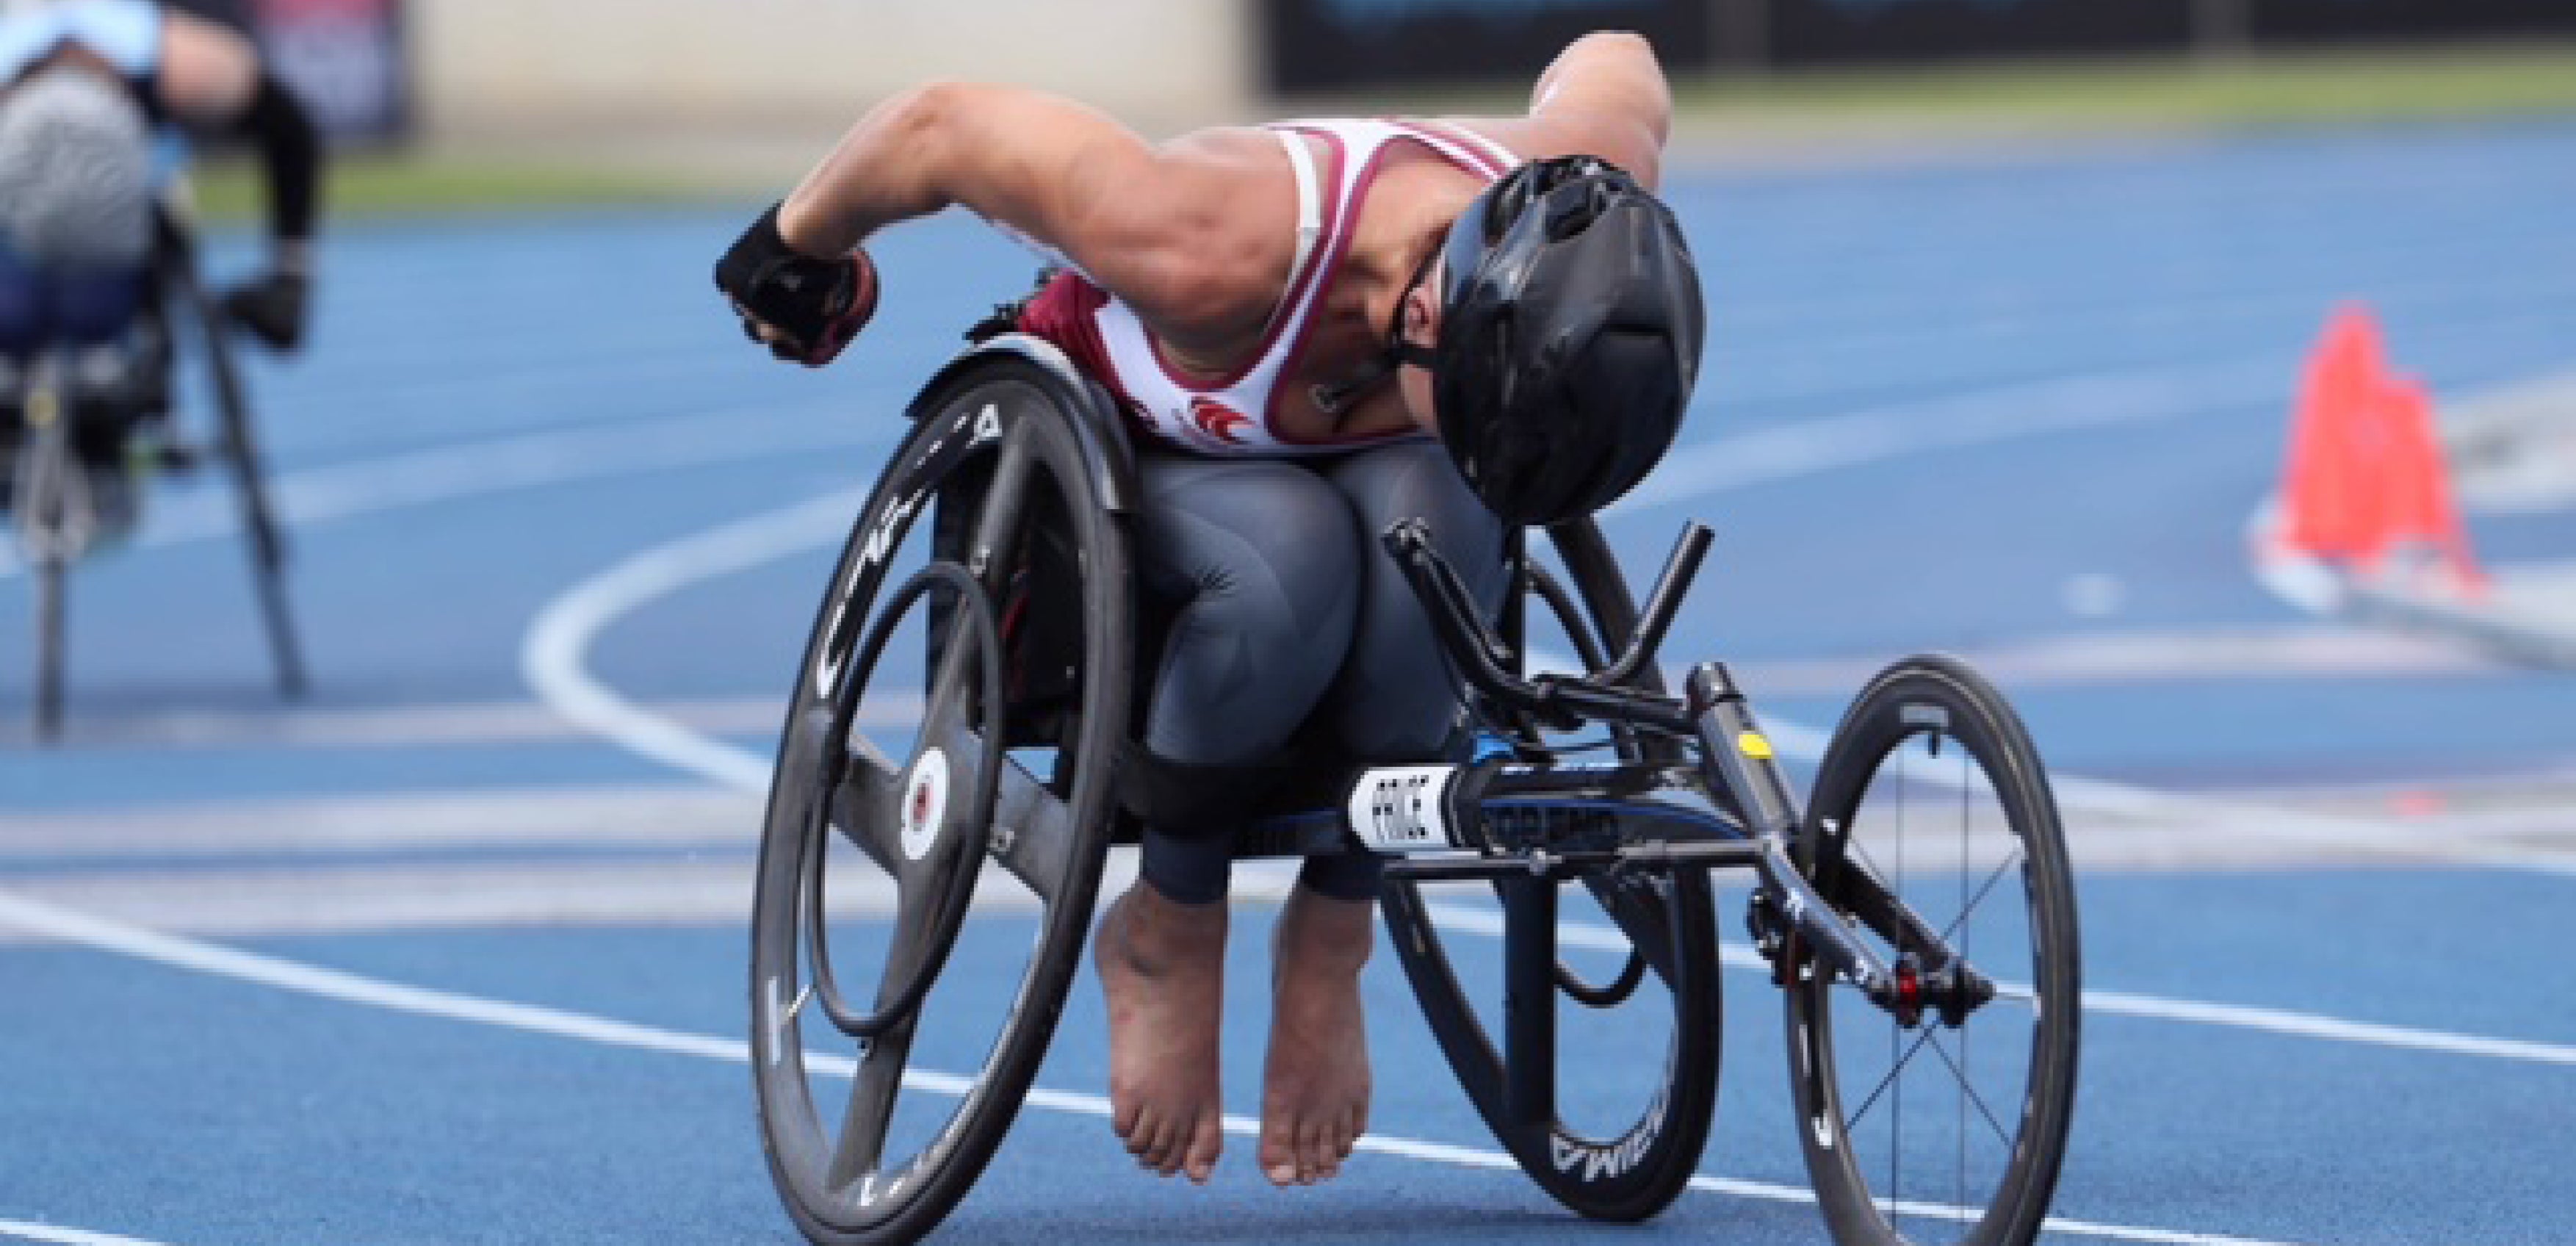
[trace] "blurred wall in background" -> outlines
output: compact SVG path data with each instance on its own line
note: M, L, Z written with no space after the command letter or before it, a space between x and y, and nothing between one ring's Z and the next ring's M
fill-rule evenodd
M1082 98L1152 132L1252 115L1280 96L1431 82L1525 84L1572 35L1602 26L1647 32L1676 73L1986 58L2227 52L2355 43L2410 45L2526 34L2576 35L2576 0L962 0L176 0L255 30L336 135L366 141L418 135L461 141L775 132L805 143L816 130L838 130L874 99L929 77L965 77L1030 84Z
M1632 28L1652 35L1667 64L1680 71L2112 54L2179 54L2361 43L2414 44L2534 33L2576 35L2576 0L1261 0L1264 84L1294 92L1436 78L1526 81L1568 34L1599 26Z
M1255 57L1248 0L416 0L406 7L419 117L433 135L473 138L525 131L658 127L717 130L772 123L844 125L871 101L906 85L937 77L967 77L1034 85L1072 94L1142 124L1230 116L1250 108Z
M1710 0L1262 0L1263 85L1273 92L1294 94L1394 82L1530 83L1566 43L1592 29L1625 29L1648 36L1667 65L1692 68L1707 61L1709 20L1717 10Z
M174 5L254 35L279 73L297 89L321 125L341 142L379 143L401 138L408 132L412 94L404 40L405 0L170 0Z
M1711 0L1729 33L1720 57L1733 62L1787 66L2085 54L2223 52L2357 44L2408 45L2463 39L2492 39L2525 33L2576 32L2576 3L2569 0Z

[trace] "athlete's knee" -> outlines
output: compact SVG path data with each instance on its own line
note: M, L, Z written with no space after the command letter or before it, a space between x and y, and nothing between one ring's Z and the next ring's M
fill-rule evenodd
M1505 526L1472 494L1443 449L1432 442L1406 442L1355 455L1335 467L1331 476L1365 530L1374 568L1392 573L1395 567L1377 543L1385 528L1399 519L1418 519L1428 528L1433 545L1477 588L1498 577L1485 571L1489 565L1498 566Z
M1360 625L1334 694L1334 726L1344 746L1363 759L1395 761L1443 755L1460 737L1461 689L1420 604L1393 558L1371 544ZM1472 496L1439 447L1425 443L1392 447L1358 456L1336 468L1335 479L1362 523L1376 530L1401 518L1420 518L1430 530L1434 547L1455 568L1488 618L1498 609L1506 585L1503 525Z
M1357 536L1346 507L1310 472L1290 464L1237 465L1165 461L1146 464L1147 513L1141 526L1140 560L1145 586L1169 618L1155 670L1147 741L1162 755L1191 762L1247 762L1279 747L1329 686L1349 647L1357 610Z

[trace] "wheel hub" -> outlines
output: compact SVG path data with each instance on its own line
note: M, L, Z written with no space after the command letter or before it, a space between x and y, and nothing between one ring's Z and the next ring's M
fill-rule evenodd
M945 820L950 784L950 768L943 750L934 747L924 750L906 773L900 815L900 844L907 859L918 862L926 857L937 840Z

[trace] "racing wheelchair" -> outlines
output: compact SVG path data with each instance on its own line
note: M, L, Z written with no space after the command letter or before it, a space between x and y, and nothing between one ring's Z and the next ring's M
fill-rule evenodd
M1722 969L1758 970L1785 993L1792 1105L1817 1202L1838 1242L2029 1242L2052 1201L2075 1096L2080 980L2075 898L2060 823L2036 750L2003 697L1954 658L1906 658L1869 680L1825 744L1805 806L1726 666L1700 663L1669 693L1656 654L1711 538L1690 524L1640 609L1588 518L1520 535L1503 618L1491 626L1415 524L1383 534L1465 682L1478 730L1473 755L1293 768L1298 778L1241 785L1264 815L1237 838L1237 856L1305 855L1357 841L1387 857L1381 903L1392 946L1459 1085L1512 1160L1560 1204L1587 1218L1635 1222L1663 1211L1691 1181L1715 1116ZM1097 1112L1097 1100L1032 1086L1075 977L1111 846L1137 831L1120 775L1139 698L1141 619L1125 527L1136 498L1131 451L1111 400L1047 342L1004 334L950 361L913 402L911 428L855 521L801 661L765 814L752 923L751 1054L767 1163L784 1206L815 1243L908 1243L935 1228L981 1174L1024 1101ZM1720 946L1713 870L1750 871L1742 943ZM997 937L960 939L970 912Z
M306 679L285 585L286 544L265 484L247 393L233 349L232 324L201 278L195 237L181 204L166 201L156 206L148 304L122 346L115 370L102 381L80 376L70 349L54 344L36 352L19 383L1 397L0 452L10 474L0 504L8 512L21 563L34 575L37 642L34 723L38 738L56 738L62 719L68 571L99 546L105 533L132 523L147 478L157 473L193 470L208 453L220 459L234 486L256 591L282 695L300 697ZM193 447L167 436L174 339L181 330L192 336L205 364L217 423L211 447Z

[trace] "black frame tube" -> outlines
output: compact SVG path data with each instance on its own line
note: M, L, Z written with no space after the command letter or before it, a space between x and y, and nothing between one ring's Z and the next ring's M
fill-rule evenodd
M1853 935L1824 896L1800 872L1793 856L1811 830L1742 694L1722 663L1702 663L1688 677L1685 701L1611 685L1646 661L1669 626L1713 539L1704 525L1687 524L1619 661L1598 676L1518 678L1505 668L1517 655L1482 619L1458 574L1432 546L1425 524L1408 518L1387 527L1380 540L1417 595L1436 636L1467 682L1496 703L1571 726L1587 721L1642 727L1697 739L1705 779L1740 802L1750 823L1750 842L1624 843L1608 855L1615 861L1666 868L1751 866L1785 922L1830 971L1849 979L1882 1008L1895 1009L1895 976L1889 964ZM1983 985L1982 976L1871 874L1845 874L1839 899L1872 929L1926 962ZM1419 879L1487 878L1502 881L1508 897L1519 879L1552 890L1554 872L1541 855L1486 841L1482 856L1395 860L1389 875ZM1486 795L1601 795L1603 772L1541 768L1482 775L1451 814L1479 840L1486 839L1480 803ZM1536 971L1514 959L1505 972L1510 983ZM1544 962L1553 971L1554 951L1551 931Z

